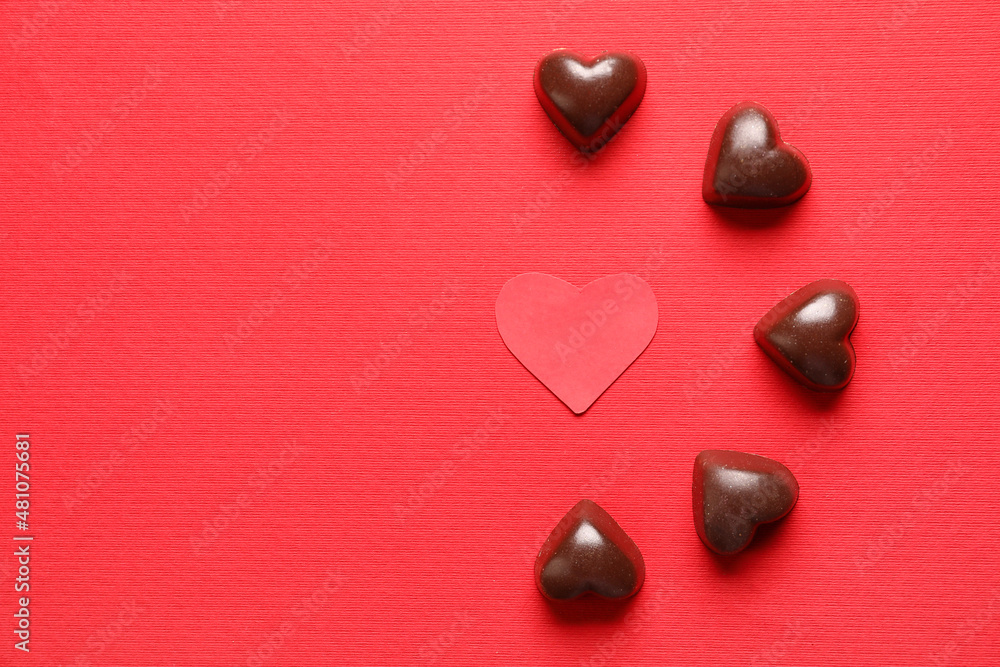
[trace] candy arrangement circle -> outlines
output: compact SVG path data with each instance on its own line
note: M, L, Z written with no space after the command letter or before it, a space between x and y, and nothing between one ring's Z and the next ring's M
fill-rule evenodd
M506 282L496 301L496 324L502 339L514 356L577 415L583 414L621 376L652 340L658 321L656 299L649 285L635 275L621 274L598 279L581 289L543 273L524 273ZM761 209L790 206L805 196L812 184L812 171L804 153L782 140L776 119L763 105L747 101L731 107L718 122L710 140L701 193L707 205ZM754 329L754 338L761 350L792 378L812 391L829 392L843 390L853 379L857 357L849 338L858 321L859 305L856 292L843 280L819 279L799 289L764 314ZM534 71L534 88L540 104L557 129L582 153L591 157L606 146L638 108L646 90L647 74L644 62L628 51L607 51L590 58L564 48L541 57ZM720 555L737 554L750 544L759 525L780 520L790 512L799 498L799 485L790 469L774 459L739 451L704 450L695 457L692 480L692 507L696 533L707 548ZM541 548L535 562L535 584L545 598L556 601L570 600L585 594L620 600L636 595L645 580L645 563L637 545L605 510L591 500L582 499L563 517Z

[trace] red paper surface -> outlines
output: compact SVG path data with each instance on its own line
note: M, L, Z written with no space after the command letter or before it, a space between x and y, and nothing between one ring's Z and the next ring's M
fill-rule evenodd
M381 3L5 1L0 7L0 208L2 372L0 527L0 665L46 665L1000 665L1000 525L996 522L1000 361L996 353L1000 260L996 231L1000 6L972 0L652 2ZM629 271L649 281L660 305L660 328L642 357L586 414L576 417L522 367L499 339L492 311L502 284L526 270L550 273L578 285ZM699 196L706 149L716 121L733 104L750 98L766 105L813 166L814 187L800 203L781 212L728 212L706 206ZM586 170L537 104L530 79L538 57L563 45L592 55L606 48L630 49L644 59L650 80L643 103L623 130ZM847 280L861 297L857 374L845 392L828 398L800 389L755 347L750 330L759 317L792 291L821 276ZM693 457L705 448L733 448L773 457L788 465L802 485L797 508L735 560L717 559L700 543L692 526L690 488ZM548 605L533 586L532 561L552 526L583 496L601 503L641 547L647 566L645 588L628 604ZM15 535L30 536L30 654L15 649ZM15 439L30 433L30 530L15 529Z

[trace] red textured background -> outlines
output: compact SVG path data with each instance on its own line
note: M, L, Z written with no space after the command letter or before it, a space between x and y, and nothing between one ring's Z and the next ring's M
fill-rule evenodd
M0 663L45 665L997 665L1000 661L997 299L1000 295L996 195L1000 181L1000 6L983 0L634 2L196 2L6 2L0 4L0 332L0 467L13 465L15 432L32 434L32 652L13 650L14 557L6 546L0 556ZM660 300L660 329L645 353L582 417L575 417L510 355L496 332L492 306L503 282L524 271L546 271L579 285L624 270L644 276ZM650 82L641 108L588 170L574 169L573 151L545 116L532 93L531 72L538 57L559 46L632 49L645 60ZM726 214L702 203L699 184L711 131L723 111L746 98L764 103L813 166L815 183L804 201L781 213ZM861 296L856 379L840 396L821 398L794 385L754 346L749 327L781 297L820 276L847 280ZM734 561L715 558L699 543L689 514L693 456L704 448L735 448L788 463L803 487L797 509ZM584 602L561 609L545 604L531 580L533 558L551 527L584 495L611 511L644 552L648 573L644 590L625 606ZM0 506L13 515L13 479L0 485ZM0 523L3 541L17 533L10 515Z

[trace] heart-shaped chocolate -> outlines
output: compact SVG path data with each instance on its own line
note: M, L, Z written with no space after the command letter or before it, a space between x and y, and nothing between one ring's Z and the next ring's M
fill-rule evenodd
M582 151L590 153L598 151L617 133L638 107L644 95L646 84L646 71L643 62L632 54L624 52L605 52L594 58L589 59L566 49L558 49L543 57L536 66L534 81L535 92L543 108L553 122L569 141Z
M856 355L849 338L858 321L859 307L857 294L846 282L823 278L798 290L778 304L759 321L754 330L754 336L757 343L781 368L798 381L811 389L821 391L835 391L845 387L853 376L856 363Z
M797 500L799 487L792 473L781 463L762 456L728 450L705 450L696 457L693 476L693 504L695 525L699 536L710 549L721 554L731 554L741 551L750 543L758 525L778 520L788 514Z
M717 124L710 145L703 181L703 197L707 203L740 208L770 208L784 206L795 202L805 195L811 185L812 177L808 161L800 151L781 140L777 124L771 113L762 105L752 102L744 102L730 109Z
M535 563L535 583L544 596L553 600L567 600L589 592L608 599L622 599L634 595L642 586L645 575L644 560L637 546L613 518L593 501L584 499L571 509L559 523L542 546Z

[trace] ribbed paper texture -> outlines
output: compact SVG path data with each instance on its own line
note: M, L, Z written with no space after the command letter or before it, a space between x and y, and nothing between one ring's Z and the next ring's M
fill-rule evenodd
M6 1L0 4L0 395L0 510L1 665L274 665L847 666L1000 665L1000 529L997 517L1000 253L997 232L1000 61L997 3L970 0L634 2L135 2ZM659 304L659 328L649 347L585 414L577 418L509 353L495 329L494 302L507 279L533 270L582 286L605 275L630 272L650 283ZM724 111L744 99L762 102L813 166L814 187L799 204L772 214L727 212L704 205L700 183L711 132ZM604 49L630 49L646 62L649 89L636 114L586 169L534 99L531 77L537 58L563 45L593 56ZM801 286L825 276L849 282L860 296L856 376L839 396L818 396L796 386L754 345L751 328L774 304ZM729 447L785 462L801 483L801 498L789 517L731 562L715 558L697 539L691 515L691 470L698 451ZM644 589L626 605L549 606L531 582L534 556L557 521L584 496L602 505L640 546L648 569ZM15 535L32 535L29 655L15 649ZM15 528L13 471L15 433L31 434L29 531Z

